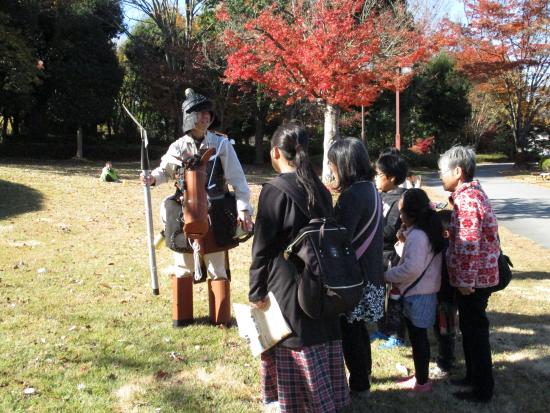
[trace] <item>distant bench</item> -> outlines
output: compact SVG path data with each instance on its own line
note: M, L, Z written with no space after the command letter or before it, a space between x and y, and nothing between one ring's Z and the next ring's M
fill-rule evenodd
M542 172L538 175L540 176L542 180L550 180L550 172Z

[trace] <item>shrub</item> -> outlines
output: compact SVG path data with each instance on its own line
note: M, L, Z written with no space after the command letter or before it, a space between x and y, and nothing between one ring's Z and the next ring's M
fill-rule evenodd
M439 154L431 153L420 155L415 153L408 150L403 150L400 155L406 160L409 167L426 167L432 169L437 169L438 167L437 163L439 158Z
M488 162L493 163L508 162L509 158L506 154L499 152L497 153L487 153L479 154L481 153L476 154L476 161L477 163L481 163Z
M545 158L547 159L543 159L540 164L542 170L546 172L550 172L550 158Z

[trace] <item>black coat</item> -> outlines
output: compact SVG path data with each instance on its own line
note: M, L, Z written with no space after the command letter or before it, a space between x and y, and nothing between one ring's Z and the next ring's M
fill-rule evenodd
M296 236L301 228L309 222L309 218L304 215L296 204L283 192L271 185L267 184L262 187L259 200L252 251L252 261L250 269L250 282L249 301L257 301L266 297L268 290L272 292L280 305L283 315L294 333L280 344L286 347L298 348L322 343L340 338L339 326L337 318L329 320L315 320L308 317L300 308L297 297L297 279L298 275L294 265L283 258L283 251ZM295 173L284 173L275 178L285 180L299 186ZM320 190L325 198L325 202L331 203L331 196L324 186L320 186ZM321 216L320 211L312 211L312 216ZM301 193L305 194L305 189L301 188Z
M381 194L384 212L384 228L383 232L384 244L384 264L387 265L387 260L393 256L395 256L395 252L394 245L397 241L396 234L402 223L400 217L399 204L399 200L406 189L399 187L395 189ZM397 264L398 259L392 260L392 265Z
M368 181L363 181L355 183L341 193L335 208L337 221L349 230L352 238L355 238L368 222L373 214L376 200L375 195L376 188L373 183ZM365 252L359 260L365 279L365 282L369 281L376 286L381 286L385 285L383 276L384 272L383 263L383 222L378 222L374 219L367 230L352 244L356 251L363 243L368 236L375 230L375 233L369 246Z

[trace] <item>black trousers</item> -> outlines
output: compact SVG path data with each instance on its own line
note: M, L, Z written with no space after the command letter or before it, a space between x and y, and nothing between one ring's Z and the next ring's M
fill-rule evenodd
M489 322L486 313L486 309L491 292L486 289L476 289L473 294L467 295L458 294L459 322L460 329L463 337L463 345L466 368L466 379L472 383L475 395L481 398L492 398L494 387L494 381L492 371L492 364L491 351L489 339Z
M438 345L438 350L437 365L441 370L448 371L453 368L455 360L455 344L456 340L455 325L454 321L456 317L457 306L453 302L439 302L435 325L434 326L434 333L437 339ZM444 316L447 327L447 332L443 335L440 330L441 320ZM439 307L444 306L445 310L449 312L448 314L443 312Z
M406 323L413 354L413 358L415 369L415 376L418 384L425 384L429 378L430 347L428 339L427 329L414 326L410 320L405 317L405 321Z
M377 322L378 330L388 336L394 336L399 339L403 341L405 340L405 324L404 317L401 310L402 308L400 304L395 300L388 298L387 305L387 309L382 318Z
M368 330L364 321L355 321L349 324L343 316L341 318L342 343L345 363L350 373L349 382L350 391L362 391L370 389L370 383L369 379L372 369L372 363L370 341Z

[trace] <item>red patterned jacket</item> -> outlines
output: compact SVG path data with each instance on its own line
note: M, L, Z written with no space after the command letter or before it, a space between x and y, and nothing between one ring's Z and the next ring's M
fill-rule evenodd
M488 198L477 180L462 184L452 193L450 200L453 205L453 211L451 219L449 245L446 258L450 282L453 287L467 287L482 288L494 286L498 283L498 258L500 251L497 220Z

